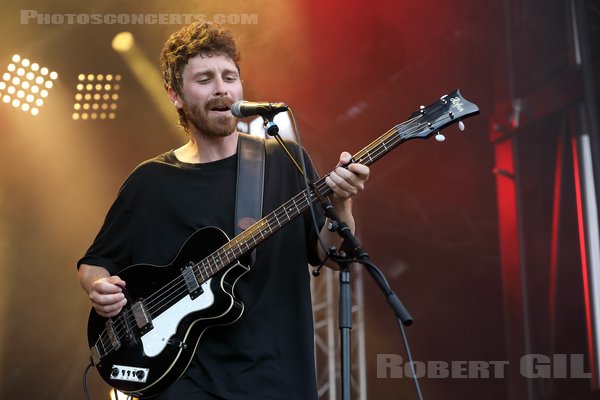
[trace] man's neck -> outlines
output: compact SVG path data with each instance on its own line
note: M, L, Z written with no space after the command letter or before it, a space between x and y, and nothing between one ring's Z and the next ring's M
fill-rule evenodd
M225 137L209 137L192 133L190 141L181 147L175 150L175 155L180 161L188 163L206 163L220 160L236 154L237 148L238 132L236 131Z

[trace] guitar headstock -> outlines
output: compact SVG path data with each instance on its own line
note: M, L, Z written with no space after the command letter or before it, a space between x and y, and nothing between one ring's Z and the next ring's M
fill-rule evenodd
M442 97L436 102L428 106L421 106L419 111L414 112L408 122L408 126L398 126L402 140L408 140L414 138L427 138L436 133L438 140L443 141L444 137L438 132L453 123L459 123L459 128L464 131L464 124L462 124L462 120L479 113L478 106L463 98L458 89L452 92Z

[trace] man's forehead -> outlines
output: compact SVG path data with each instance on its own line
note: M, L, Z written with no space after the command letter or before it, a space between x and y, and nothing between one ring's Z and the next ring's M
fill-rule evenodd
M225 71L233 71L237 72L237 68L235 63L232 59L225 55L220 54L206 55L200 54L190 58L185 68L186 72L193 74L205 71L204 72L216 71L220 72Z

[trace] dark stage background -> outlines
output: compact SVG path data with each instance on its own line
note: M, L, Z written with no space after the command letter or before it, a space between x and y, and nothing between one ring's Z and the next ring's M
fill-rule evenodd
M177 128L174 109L167 121L159 110L167 103L166 95L154 98L148 88L161 83L155 70L147 68L141 78L130 70L128 60L110 47L113 36L127 30L135 36L138 56L156 66L160 48L178 24L92 24L46 23L35 18L23 20L24 10L50 14L203 14L209 20L225 14L225 24L239 38L246 100L286 101L297 114L304 144L322 174L331 170L342 150L355 152L418 109L457 88L480 107L481 115L467 120L465 133L453 126L444 131L447 141L409 141L373 166L368 187L354 202L361 241L414 317L415 323L407 331L416 361L511 361L502 377L420 379L425 399L499 399L589 398L592 386L589 379L533 379L524 383L508 377L518 367L508 350L522 331L511 326L511 293L503 288L493 134L493 122L505 123L519 141L523 244L529 251L523 257L528 279L524 286L529 346L524 354L584 354L586 372L589 368L584 295L572 170L565 171L562 240L552 248L551 226L557 137L570 132L569 106L583 97L583 86L597 94L596 87L578 78L565 87L576 92L569 100L520 129L510 124L504 105L516 98L526 98L581 70L573 64L571 1L528 0L382 1L187 1L2 1L0 73L4 73L14 53L58 72L58 77L37 117L0 102L0 399L83 399L81 377L88 360L86 329L89 302L77 281L75 263L92 241L122 181L139 162L182 144L187 139ZM409 399L417 398L409 378L377 377L377 354L405 355L394 319L377 287L366 277L365 304L367 388L369 399ZM121 74L121 86L115 120L72 120L78 74ZM597 1L576 1L587 24L585 35L592 75L598 80L600 9ZM109 389L92 369L88 379L92 399L108 398ZM555 291L549 294L551 252L560 248Z

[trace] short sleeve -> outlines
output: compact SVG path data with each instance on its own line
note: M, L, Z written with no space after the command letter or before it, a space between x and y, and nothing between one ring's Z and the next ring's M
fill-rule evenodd
M120 189L114 202L110 208L100 229L94 241L84 256L77 263L78 269L81 264L87 264L104 267L108 270L111 275L115 275L122 269L131 264L130 220L135 200L136 187L138 183L134 172L128 178Z

